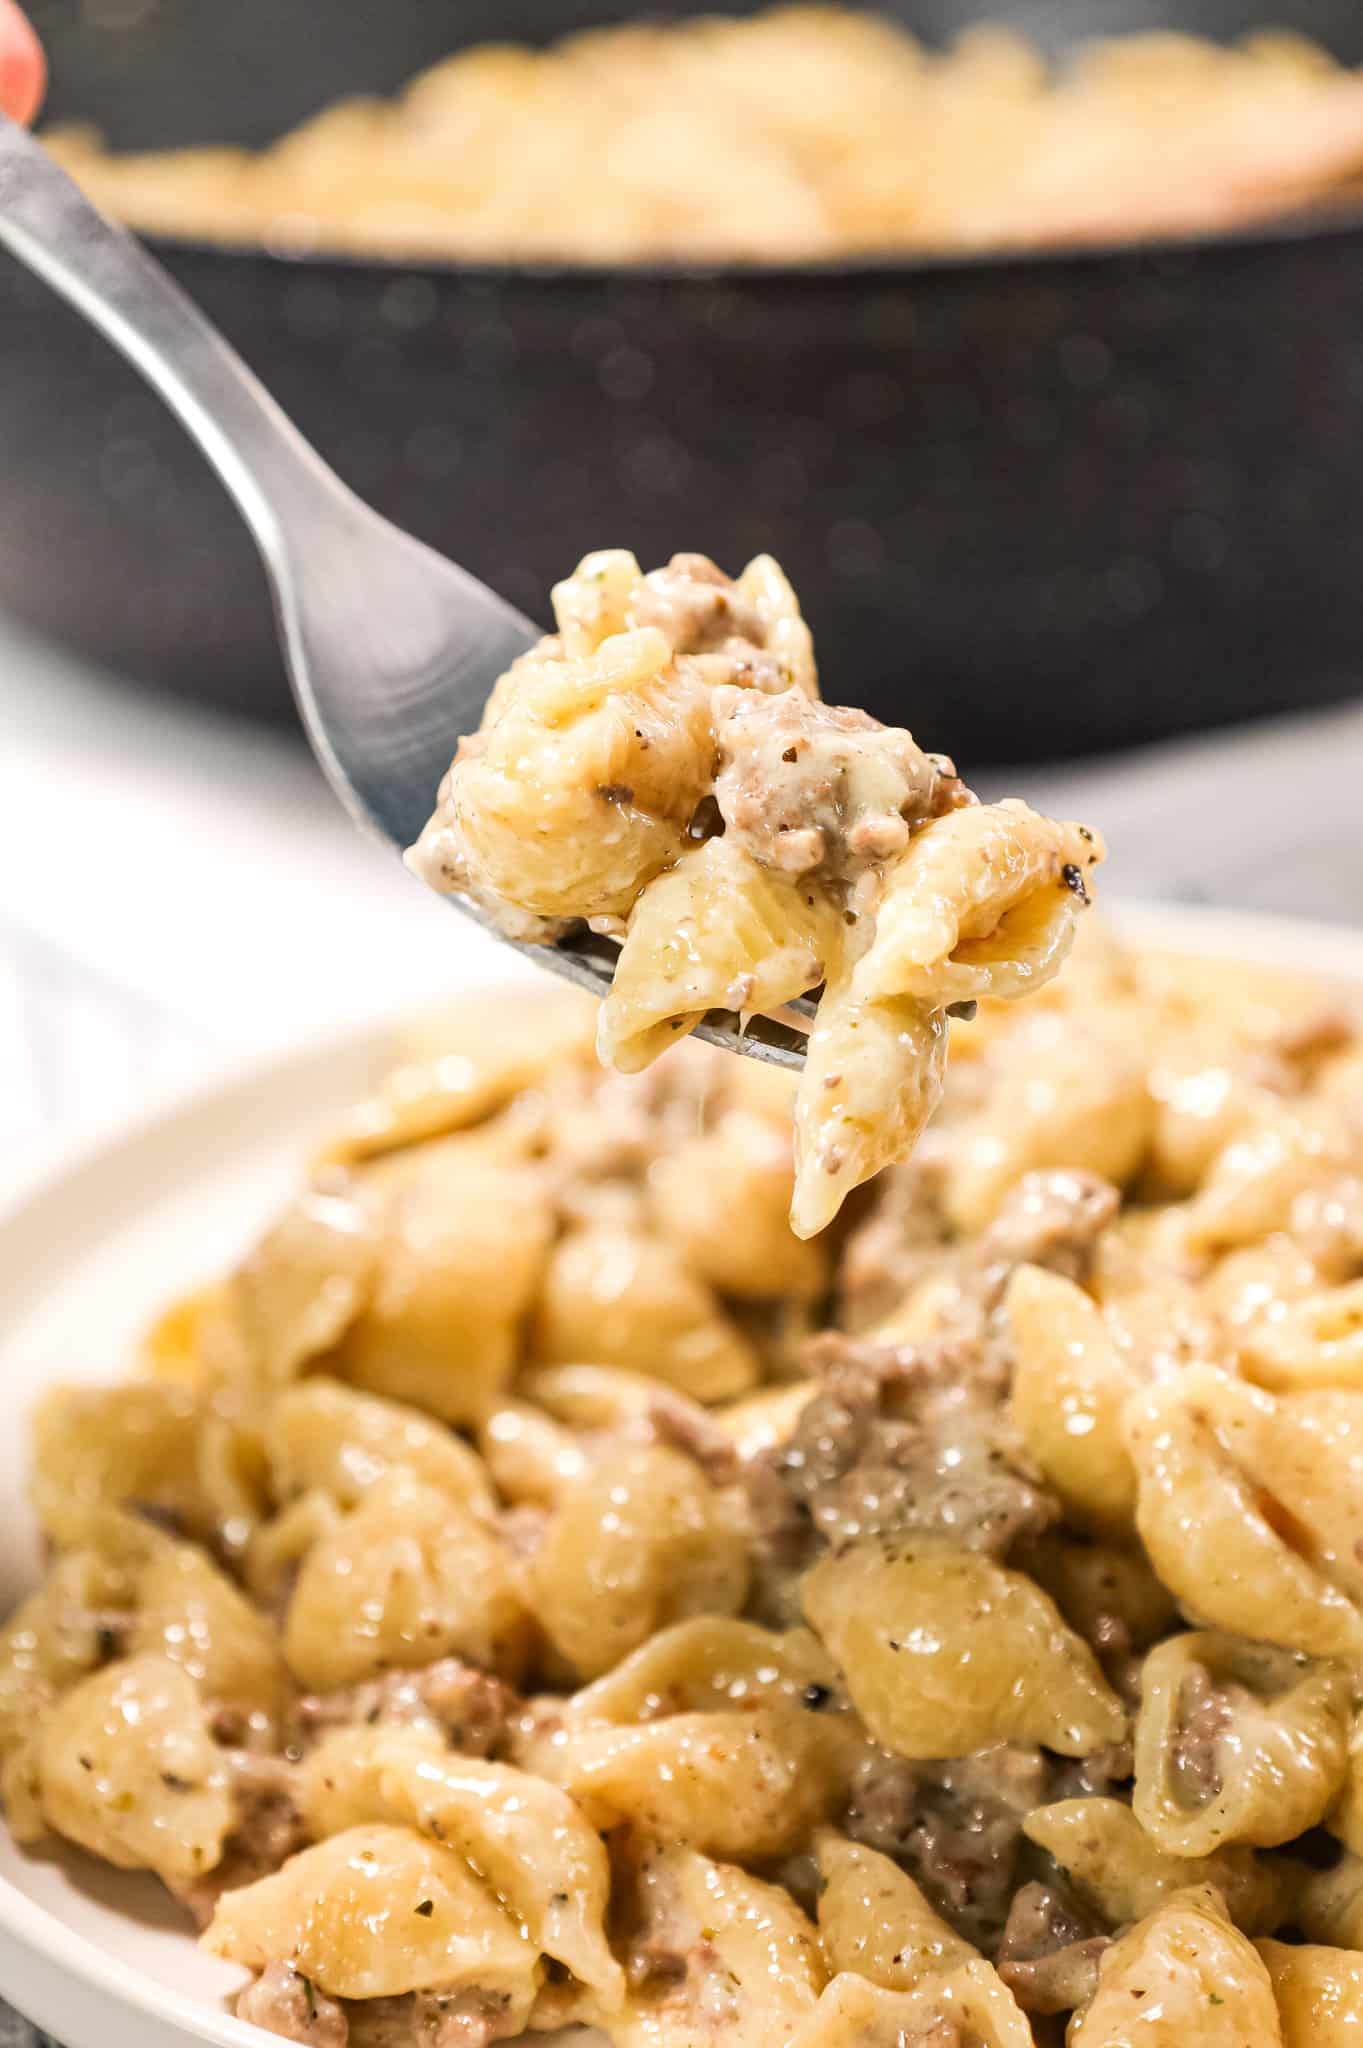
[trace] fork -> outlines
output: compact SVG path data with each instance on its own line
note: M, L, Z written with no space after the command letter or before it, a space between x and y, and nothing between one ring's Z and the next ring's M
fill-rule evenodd
M208 319L137 240L98 211L31 135L0 115L0 243L51 287L122 353L180 421L226 486L259 549L269 581L284 660L307 735L332 788L357 822L400 851L417 839L460 737L477 729L491 687L512 661L540 637L539 630L485 585L370 509L333 473ZM714 1044L786 1066L801 1065L812 1004L803 998L783 1013L791 1022L711 1011L696 1033ZM456 906L523 954L601 997L608 993L618 952L611 941L585 931L552 945L510 940L478 906L454 897Z

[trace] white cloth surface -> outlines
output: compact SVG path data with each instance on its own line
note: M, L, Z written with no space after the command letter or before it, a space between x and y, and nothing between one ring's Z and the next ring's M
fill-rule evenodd
M112 684L0 621L0 1074L0 1198L29 1174L54 1139L67 1141L234 1059L454 988L472 957L501 955L493 940L416 885L389 850L361 835L338 806L305 748L282 736Z

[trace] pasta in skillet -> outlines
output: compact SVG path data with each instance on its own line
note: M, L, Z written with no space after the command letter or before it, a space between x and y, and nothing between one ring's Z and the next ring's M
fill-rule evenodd
M213 1953L241 1968L235 2012L303 2048L474 2048L581 2024L628 2048L1082 2048L1327 2048L1363 2037L1363 1410L1346 1311L1363 1274L1363 1038L1325 991L1137 953L1086 924L1066 971L1019 1008L995 957L921 925L916 898L880 928L915 1003L914 959L962 955L980 991L913 1159L889 1169L832 1228L799 1240L785 1221L797 1169L791 1079L686 1038L634 1076L597 1064L588 1001L558 991L423 1020L240 1265L163 1313L124 1381L51 1390L35 1414L33 1500L51 1561L0 1635L0 1793L11 1834L155 1874ZM1059 1104L1068 1042L1082 1099L1107 1117L1031 1116L1021 1076ZM802 681L802 638L770 577L756 588ZM568 606L569 624L636 587L622 577ZM1003 917L1008 962L1031 958L1029 928Z
M801 1240L827 1227L852 1189L912 1150L941 1098L949 1014L986 996L1014 1000L1046 985L1069 953L1102 845L1088 827L1055 824L1017 801L980 805L944 757L924 754L908 732L819 700L809 633L777 564L761 557L732 581L703 556L681 555L647 576L628 552L590 554L553 594L558 631L519 659L494 688L480 731L462 742L409 864L438 891L467 894L514 936L556 940L584 922L622 943L597 1035L601 1059L624 1072L638 1072L714 1010L761 1016L822 988L795 1107L796 1169L790 1223Z
M467 47L413 80L394 102L357 98L332 105L260 154L217 146L140 155L106 155L88 130L57 131L53 145L99 203L142 230L292 249L486 261L817 261L848 254L1091 241L1220 227L1347 191L1363 162L1361 83L1319 47L1287 32L1258 31L1237 48L1162 30L1080 46L1056 65L1010 27L974 20L948 50L926 48L893 19L833 5L780 5L756 17L627 22L589 30L539 50L499 43Z

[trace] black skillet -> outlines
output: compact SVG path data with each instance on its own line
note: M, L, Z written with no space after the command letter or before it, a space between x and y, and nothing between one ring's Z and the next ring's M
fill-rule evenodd
M1227 720L1336 701L1358 688L1363 637L1363 219L1301 222L1207 245L1075 256L696 275L381 266L161 245L161 255L344 476L369 500L540 617L549 585L587 547L625 543L650 562L699 546L730 567L767 548L789 567L815 628L827 690L980 759L1021 759L1134 743ZM155 402L50 294L0 262L0 604L134 678L260 714L289 715L260 570L215 481ZM541 42L587 21L629 18L628 0L79 0L35 0L54 65L53 117L93 117L121 147L266 140L319 106L356 89L386 91L452 48L493 35ZM1314 35L1345 60L1363 60L1363 10L1352 0L1185 0L1176 24L1225 38L1272 19ZM991 9L1054 48L1083 36L1175 22L1144 0L1003 0ZM930 39L945 40L981 7L908 0L895 10Z

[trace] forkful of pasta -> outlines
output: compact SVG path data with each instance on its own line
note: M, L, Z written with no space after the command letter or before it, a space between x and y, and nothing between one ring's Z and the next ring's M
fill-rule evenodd
M593 553L552 593L557 629L512 665L490 695L479 731L462 740L408 864L437 890L458 896L522 944L592 961L603 988L597 1047L606 1064L637 1072L688 1031L802 1066L795 1102L796 1180L792 1225L804 1237L826 1226L851 1188L911 1150L940 1097L950 1019L985 997L1014 999L1044 985L1060 968L1090 896L1087 877L1104 850L1088 827L1052 822L1017 800L980 804L946 757L924 752L907 731L820 700L810 632L778 564L761 556L733 580L702 555L682 555L647 575L627 551Z
M649 575L623 550L592 554L553 592L557 632L546 637L483 585L365 507L321 461L221 336L143 248L99 213L32 138L0 117L0 241L113 342L180 419L230 491L257 543L270 581L285 660L308 734L333 787L355 817L406 852L416 873L519 948L602 997L598 1050L609 1065L636 1072L692 1030L729 1049L796 1066L794 1231L808 1237L826 1226L852 1188L913 1148L941 1093L950 1017L983 997L1014 999L1043 986L1064 962L1103 846L1088 828L1048 820L1018 801L979 804L945 757L923 752L907 731L820 701L809 628L777 563L761 556L732 580L701 555L683 555Z

